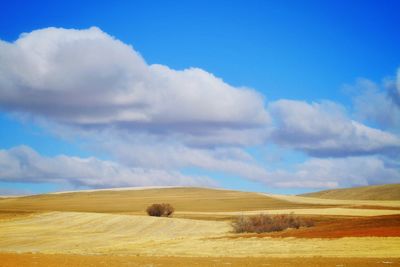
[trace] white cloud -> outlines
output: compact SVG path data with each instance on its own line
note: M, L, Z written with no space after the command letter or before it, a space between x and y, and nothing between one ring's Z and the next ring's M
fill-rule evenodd
M292 171L288 170L278 170L269 172L268 176L264 178L260 177L260 181L276 187L297 188L333 188L342 187L361 186L388 183L400 183L400 169L395 165L387 164L384 160L377 157L369 156L365 157L331 158L319 159L321 158L312 158L302 163L291 166Z
M303 101L285 100L280 100L270 104L269 109L275 121L275 128L272 133L273 140L282 145L292 148L302 150L313 156L343 156L356 155L379 154L395 154L400 152L400 138L393 134L378 129L372 128L348 118L343 108L335 103L327 101L319 103L308 103Z
M400 131L400 106L398 106L391 95L393 95L395 84L394 80L386 80L382 86L367 79L358 79L355 85L349 86L356 94L353 98L355 117L361 121L365 121L367 123L371 123L385 129L396 131Z
M41 183L46 182L64 184L69 184L75 186L86 186L99 188L104 187L145 186L181 185L188 186L212 186L216 184L214 181L206 177L187 176L175 171L169 171L157 169L132 168L110 161L100 160L93 157L87 158L71 157L63 155L52 157L46 157L39 154L28 146L20 146L7 150L0 150L0 180L12 182L28 182Z
M27 116L48 125L46 129L58 135L81 139L95 153L99 151L111 157L112 161L64 156L44 157L26 147L0 151L0 179L16 181L57 182L94 187L145 185L183 185L208 184L210 180L182 175L179 170L188 167L200 168L207 171L217 171L276 186L333 187L348 179L354 184L376 182L365 173L360 173L356 178L348 176L357 170L344 168L346 164L359 163L355 160L337 162L341 169L335 169L328 164L332 159L313 159L297 167L296 173L283 170L272 171L244 150L250 146L264 146L268 141L293 149L303 151L314 157L339 157L377 154L390 156L400 152L399 137L391 133L369 127L350 118L342 106L328 101L317 103L289 100L279 100L271 103L265 108L263 95L251 89L232 86L212 74L197 68L175 70L163 65L150 65L131 47L94 27L86 30L72 30L56 28L48 28L21 35L19 39L12 43L0 41L0 107L7 112L15 112L20 116ZM372 91L371 95L359 99L360 118L371 115L369 101L374 98L374 111L386 103L380 92ZM386 106L376 120L398 121L396 113L388 114ZM375 173L387 175L387 167L378 168ZM380 165L369 158L361 157L372 164ZM332 177L335 172L343 177ZM398 77L396 92L400 89ZM328 168L330 173L323 173Z
M110 161L100 160L93 157L87 158L71 157L63 155L52 157L46 157L39 154L28 146L20 146L5 150L0 150L0 181L14 182L53 183L74 186L86 186L94 188L99 188L133 186L163 186L167 185L188 186L213 186L218 185L215 181L206 177L184 175L176 171L146 167L142 168L130 167ZM378 157L359 157L324 159L312 158L302 163L287 167L293 171L284 169L268 170L252 163L248 155L238 151L226 151L222 150L210 155L204 151L189 151L176 153L167 151L172 157L182 156L194 161L192 165L230 173L244 177L250 180L260 182L270 187L281 188L330 188L387 183L400 183L400 171L397 164L387 163Z
M202 142L200 137L204 136L205 140L212 141L213 131L229 131L234 135L236 129L240 132L230 141L243 143L240 131L264 126L270 119L264 107L264 97L251 89L233 87L206 71L196 68L190 68L180 71L171 69L162 65L148 65L140 55L131 46L127 45L96 28L84 30L71 30L55 28L48 28L21 35L14 43L0 42L0 105L8 111L17 111L47 118L59 123L86 127L107 128L111 127L158 133L170 132L196 136L192 140Z
M259 165L253 157L243 149L239 147L221 146L213 148L193 147L187 146L181 143L168 140L158 140L158 138L152 138L148 135L137 136L119 135L112 133L111 135L97 136L98 139L93 143L93 146L100 143L103 150L117 161L129 166L139 166L145 168L154 168L168 170L173 170L187 168L195 168L209 171L227 173L233 176L253 180L260 176L265 176L266 170L263 166Z

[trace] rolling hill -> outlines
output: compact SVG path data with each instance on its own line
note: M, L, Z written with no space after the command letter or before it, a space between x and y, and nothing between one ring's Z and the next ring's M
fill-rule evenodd
M277 195L217 189L186 187L171 187L169 188L133 188L79 191L6 198L0 200L0 256L7 260L12 253L34 253L33 265L11 263L7 266L36 266L39 258L46 259L47 255L60 255L53 266L61 266L69 255L95 255L129 257L135 256L134 262L145 257L164 257L169 262L171 257L228 257L241 258L273 256L287 258L309 257L313 262L316 256L321 257L363 258L370 257L372 248L374 257L398 257L398 248L400 244L398 221L400 209L390 209L381 205L390 202L399 206L400 201L333 200L308 197ZM231 219L243 215L261 214L284 214L293 213L314 220L316 226L309 229L289 229L281 233L257 236L250 234L237 234L232 231ZM177 209L172 218L163 218L144 216L146 207L151 203L169 202ZM107 265L108 266L132 265L125 259L123 264ZM89 266L89 264L71 264L66 266ZM355 202L373 203L366 207ZM104 266L102 258L101 263L90 266ZM336 265L344 265L341 259ZM235 260L229 259L229 264Z
M350 188L327 190L305 194L301 196L329 199L354 200L400 200L400 184L387 184L385 185L366 186L360 187Z
M187 187L178 187L174 188L154 188L138 190L106 190L94 191L72 192L53 194L46 194L21 197L0 199L0 210L21 211L64 211L87 212L118 213L144 214L147 207L151 204L165 202L169 203L178 211L205 212L230 211L240 211L291 208L305 208L322 207L321 205L313 204L296 203L271 197L257 193L215 189Z

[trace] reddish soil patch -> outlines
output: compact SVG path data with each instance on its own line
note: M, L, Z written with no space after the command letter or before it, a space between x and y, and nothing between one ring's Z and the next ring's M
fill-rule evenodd
M287 237L310 238L330 238L353 237L400 237L400 215L389 215L387 216L380 216L344 219L336 219L332 221L325 221L319 222L313 227L308 228L292 229L280 232L257 234L250 234L238 235L238 237Z

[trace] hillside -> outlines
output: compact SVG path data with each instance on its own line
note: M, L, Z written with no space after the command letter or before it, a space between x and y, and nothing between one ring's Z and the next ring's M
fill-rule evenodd
M356 200L400 200L400 184L387 184L385 185L367 186L351 188L338 189L330 190L326 190L312 193L304 194L302 196L319 198L330 199Z
M331 200L308 197L268 195L257 193L205 188L177 187L173 188L137 188L97 190L38 195L0 199L0 257L6 253L35 253L34 265L13 263L5 266L36 266L40 255L60 255L52 266L105 266L103 259L100 264L64 264L66 255L115 255L141 258L146 257L168 257L167 262L173 257L234 257L235 259L271 256L287 258L310 258L313 262L316 257L352 257L363 258L370 257L372 247L375 257L397 257L400 244L398 221L400 212L398 208L390 209L377 205L383 202L400 202L392 201ZM294 229L255 238L255 234L237 234L232 231L231 219L239 215L261 214L284 214L293 213L314 220L315 226L308 229ZM162 218L143 216L145 208L152 203L169 202L177 209L172 218ZM377 202L366 207L354 205L353 202ZM133 265L125 259L123 263L108 266ZM343 265L342 259L334 265ZM340 205L331 205L332 202L340 202ZM258 262L247 266L259 266ZM304 264L304 266L318 266L314 264ZM212 263L204 266L219 266ZM234 259L228 260L230 266ZM154 262L145 265L153 266ZM43 266L49 266L46 262Z
M203 238L227 233L232 229L227 222L206 221L183 219L160 218L147 216L137 216L97 213L69 212L47 212L33 215L16 220L0 222L1 228L1 237L0 246L1 250L8 248L24 252L28 247L33 247L42 251L51 252L63 251L76 252L84 250L86 252L99 252L105 248L117 250L121 247L126 247L138 241L142 244L148 242L161 242L173 239L194 238Z
M175 188L157 188L137 190L109 190L78 192L72 192L57 194L46 194L12 198L0 199L0 210L23 211L68 211L91 212L116 213L129 213L144 214L146 207L154 203L167 202L173 205L177 211L205 212L222 211L239 211L256 210L290 208L304 208L321 207L321 205L311 204L295 203L271 197L256 193L214 189L185 187Z

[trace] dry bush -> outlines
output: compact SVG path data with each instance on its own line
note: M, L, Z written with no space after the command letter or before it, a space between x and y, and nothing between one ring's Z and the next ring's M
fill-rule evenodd
M291 214L274 215L258 214L260 215L248 216L240 216L235 219L232 223L235 233L252 232L259 233L268 232L281 231L286 229L291 228L309 227L314 226L314 222L308 219L303 219L298 217Z
M169 217L173 214L174 210L174 209L170 204L166 203L162 203L160 204L153 204L149 206L146 210L147 214L151 216L162 217Z

